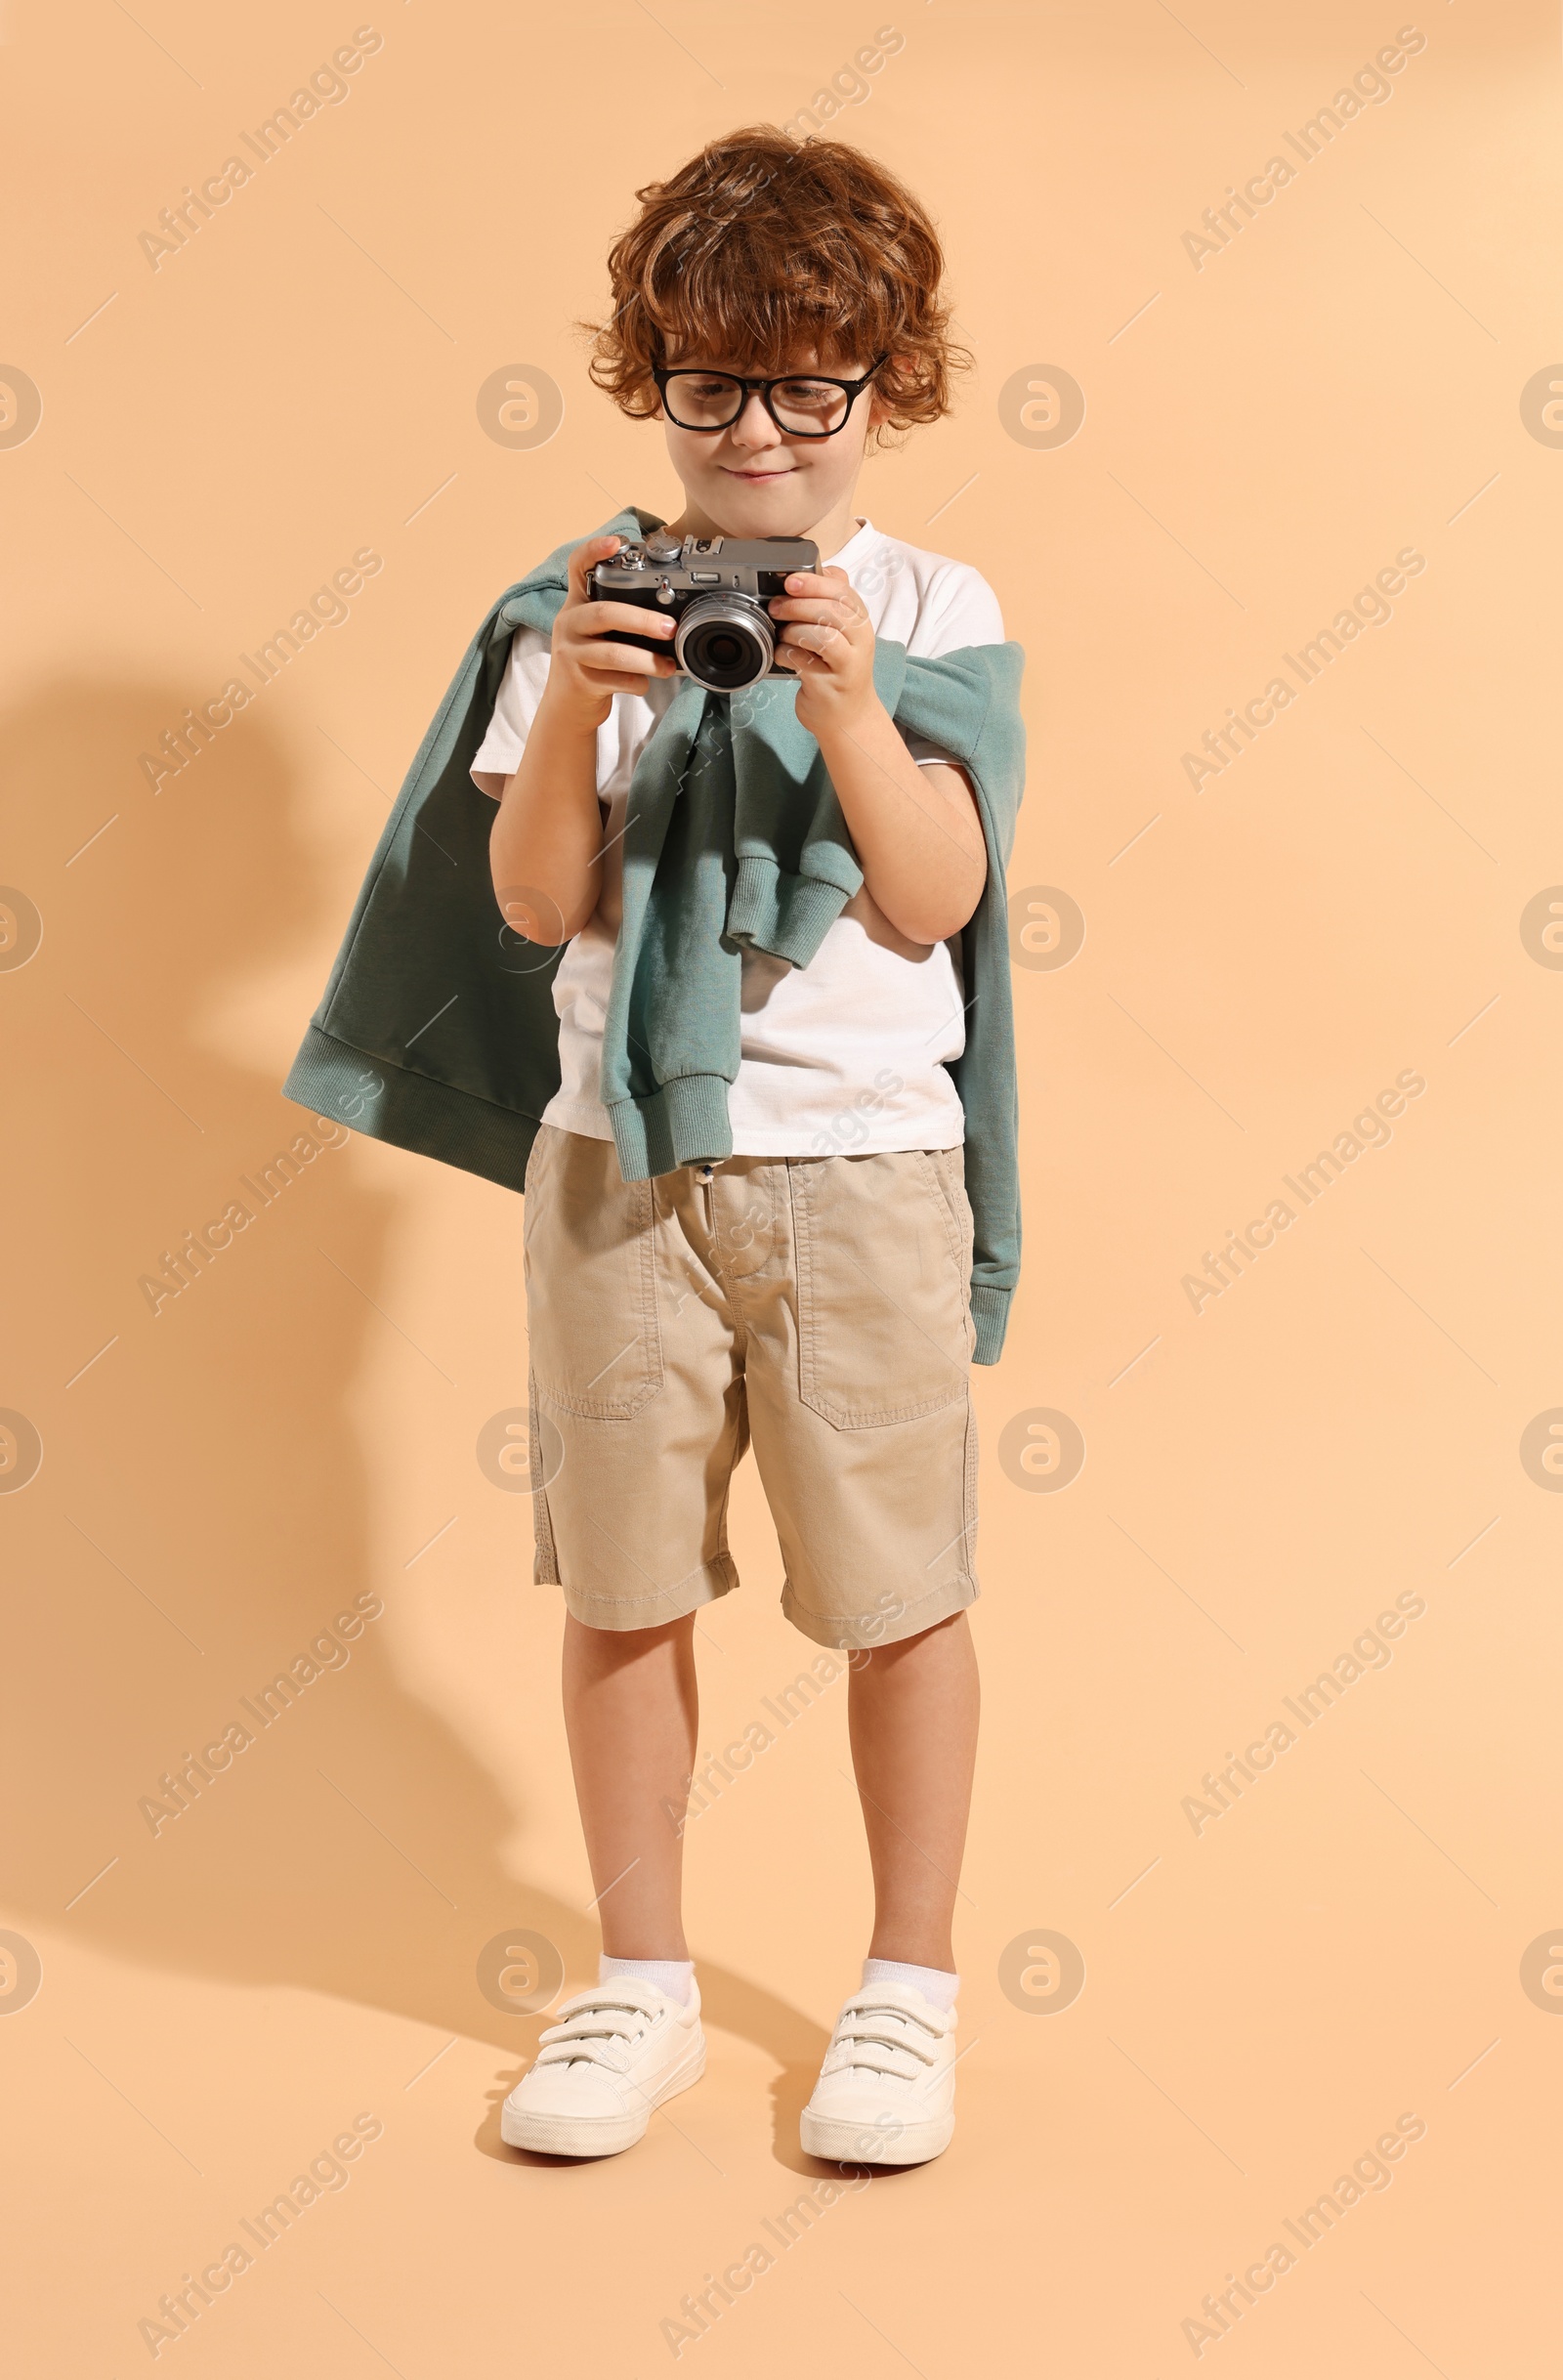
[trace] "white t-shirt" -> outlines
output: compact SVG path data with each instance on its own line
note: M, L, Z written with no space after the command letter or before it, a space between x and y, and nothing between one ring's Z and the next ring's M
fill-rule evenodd
M964 1140L963 1110L946 1064L964 1049L964 997L955 948L909 943L885 917L863 887L833 922L806 969L747 949L741 958L740 1064L727 1098L735 1154L773 1157L953 1147ZM598 731L598 787L605 814L603 887L598 912L570 945L555 976L562 1082L542 1120L575 1133L610 1140L613 1127L599 1095L601 1050L621 906L621 835L630 782L639 755L682 681L671 677L648 681L645 694L614 693L611 714ZM830 561L844 570L877 635L894 640L919 659L1005 639L997 598L975 568L894 539L866 521ZM517 629L492 719L471 770L477 786L496 797L517 767L545 685L550 659L549 641L538 629ZM904 735L919 764L949 759L934 744Z

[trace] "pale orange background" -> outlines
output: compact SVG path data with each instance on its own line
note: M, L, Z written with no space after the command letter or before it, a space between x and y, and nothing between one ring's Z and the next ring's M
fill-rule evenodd
M6 1590L7 1926L38 1948L43 1986L0 2024L15 2369L124 2376L148 2359L135 2326L362 2109L385 2127L352 2176L166 2353L186 2374L654 2373L673 2359L658 2325L809 2186L794 2116L866 1940L866 1890L837 1686L689 1832L691 1919L713 2028L711 2073L624 2159L558 2169L500 2148L494 2111L545 2020L491 2009L474 1981L479 1949L507 1926L544 1933L582 1980L598 1946L557 1710L558 1598L529 1585L528 1506L479 1470L478 1432L525 1393L519 1202L495 1187L362 1139L325 1157L155 1321L136 1282L298 1127L278 1090L396 786L469 635L499 588L622 501L677 504L661 443L590 390L571 322L601 303L604 250L643 184L725 127L788 117L885 22L907 38L837 127L911 179L940 220L974 374L952 418L866 470L859 508L895 533L976 563L1027 651L1031 775L1010 884L1063 887L1088 923L1072 964L1018 972L1028 1257L1004 1363L982 1374L985 1745L958 1934L967 2057L950 2153L845 2198L685 2356L705 2373L1171 2375L1196 2359L1178 2326L1406 2110L1426 2137L1209 2355L1257 2380L1532 2374L1553 2359L1558 2022L1520 1988L1521 1954L1557 1926L1557 1504L1520 1465L1521 1430L1563 1398L1556 1263L1558 974L1521 946L1524 905L1563 876L1554 723L1561 452L1526 433L1519 392L1557 358L1559 18L1540 0L1261 8L1217 0L729 9L704 0L513 6L91 4L8 12L6 355L44 394L38 432L0 456L11 568L1 873L43 916L42 948L0 981L9 1075L3 1405L42 1432L42 1470L0 1506ZM702 1623L703 1745L719 1749L813 1656L778 1616L779 1561L751 1466L735 1524L744 1591ZM354 1655L155 1841L136 1803L358 1593L386 1603ZM202 758L152 795L136 756L365 544L386 568ZM155 275L137 238L364 21L385 39L334 107ZM1179 1281L1405 1068L1427 1091L1239 1284L1196 1317ZM1409 544L1428 567L1240 762L1194 793L1179 758ZM1179 1805L1401 1593L1428 1605L1394 1653L1198 1839ZM1227 251L1195 272L1181 237L1408 22L1428 46ZM481 383L522 361L559 381L567 416L546 446L507 451L477 421ZM1005 1423L1037 1407L1072 1416L1088 1455L1065 1492L1025 1493L996 1459ZM996 401L1013 373L1050 363L1085 389L1084 428L1053 450L1009 436ZM1004 1996L999 1954L1043 1928L1079 1945L1086 1987L1061 2012Z

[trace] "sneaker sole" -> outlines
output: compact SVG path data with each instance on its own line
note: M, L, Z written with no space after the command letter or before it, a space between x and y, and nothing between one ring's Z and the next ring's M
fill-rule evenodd
M588 2157L612 2155L632 2146L644 2136L654 2109L702 2078L706 2061L703 2035L689 2056L666 2075L636 2110L614 2118L576 2117L513 2108L508 2100L501 2110L500 2139L507 2145L540 2153Z
M822 2116L805 2107L800 2116L800 2143L805 2151L824 2160L844 2163L908 2165L928 2161L945 2151L953 2136L954 2110L940 2117L902 2126L893 2134L876 2137L874 2128L847 2118Z

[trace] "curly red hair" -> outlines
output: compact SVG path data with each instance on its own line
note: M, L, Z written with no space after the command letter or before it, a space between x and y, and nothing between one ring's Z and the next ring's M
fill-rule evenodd
M846 142L813 139L797 145L777 128L757 124L716 139L666 180L637 190L641 212L609 252L613 312L607 322L579 325L594 337L589 375L633 419L655 415L658 401L651 370L680 357L725 357L775 374L811 350L821 369L866 366L884 354L874 386L890 416L877 435L936 421L950 409L952 374L970 367L971 355L949 336L951 309L941 293L945 256L931 218L901 180Z

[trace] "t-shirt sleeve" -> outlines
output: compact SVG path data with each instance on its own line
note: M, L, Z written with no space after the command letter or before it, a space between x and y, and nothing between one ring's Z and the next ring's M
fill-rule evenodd
M481 790L496 800L519 765L528 736L546 684L550 658L550 641L541 631L526 625L516 629L489 726L470 767L473 780Z
M927 592L909 651L922 658L934 658L968 647L1006 642L999 603L992 587L977 570L966 564L950 563L941 569Z

